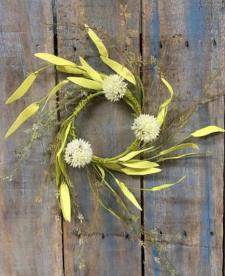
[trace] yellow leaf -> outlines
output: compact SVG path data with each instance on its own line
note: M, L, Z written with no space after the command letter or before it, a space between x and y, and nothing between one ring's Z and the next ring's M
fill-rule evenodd
M33 72L27 76L27 77L22 83L11 96L7 99L6 104L9 104L19 99L25 95L28 91L36 79L39 73L43 71L49 67L49 65L47 66L41 67L41 68L34 72Z
M137 200L133 194L124 183L118 180L118 179L114 177L115 181L123 193L127 198L137 209L142 210L142 209Z
M162 125L166 117L168 109L168 105L171 103L173 96L174 93L173 90L172 86L163 78L161 78L161 80L167 88L170 95L170 97L164 101L165 102L161 104L159 110L159 112L157 116L157 120L160 126Z
M85 73L84 70L81 69L77 67L67 66L56 66L56 69L61 72L71 74L79 74L83 75Z
M100 57L104 63L108 66L114 71L128 81L133 84L136 85L136 81L134 76L126 67L115 61L107 57L100 56Z
M108 52L105 46L102 41L97 35L90 27L89 29L89 26L85 24L86 29L89 36L97 48L99 52L100 55L106 57L108 57Z
M38 111L39 107L40 106L36 103L32 103L32 104L25 108L19 115L14 122L10 127L7 132L5 136L5 138L7 138L11 135L26 121L33 115Z
M97 81L102 82L102 79L100 74L93 68L81 57L80 56L80 61L82 66L86 71L90 77L92 79Z
M8 99L7 98L6 104L9 104L19 99L24 95L26 94L26 93L29 89L33 83L36 79L37 78L37 74L34 72L28 75L28 76L22 83Z
M45 104L49 101L49 99L53 97L59 90L69 82L68 80L64 80L60 82L49 91Z
M70 196L69 189L66 183L64 181L60 186L60 204L63 216L65 221L71 222L71 207Z
M101 90L102 88L102 84L100 82L84 78L80 77L68 77L67 79L76 84L82 87L95 90Z
M139 176L142 175L146 175L153 174L161 172L161 169L157 168L140 169L129 168L125 168L121 169L122 172L128 175L135 175Z
M159 164L155 162L152 162L144 160L142 160L134 159L126 162L122 162L121 164L126 167L140 169L145 169L157 167L159 166Z
M177 181L178 182L168 184L164 184L150 188L146 188L140 189L144 191L149 191L153 192L158 191L165 189L167 189L173 186L178 184L183 181L186 177L185 176L183 177Z
M37 56L36 57L46 61L52 64L62 66L69 66L76 67L76 64L63 58L56 56L52 54L46 53L37 53L33 55Z
M191 134L192 137L202 137L215 133L221 132L225 132L225 130L224 129L217 126L216 126L210 125L212 126L208 126L195 131L192 133Z
M136 151L132 151L127 154L124 156L118 159L119 161L124 162L125 162L131 159L139 154L149 150L153 148L154 147L150 147L148 148Z
M182 143L184 144L180 144L167 149L160 152L159 155L160 156L165 155L178 150L182 150L187 148L191 148L197 150L199 150L199 148L197 144L191 143Z

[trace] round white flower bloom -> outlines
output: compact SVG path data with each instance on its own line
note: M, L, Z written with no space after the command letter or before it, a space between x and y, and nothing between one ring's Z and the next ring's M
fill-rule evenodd
M67 164L68 164L73 167L78 168L83 167L91 162L93 154L93 152L90 144L82 139L75 139L70 142L67 145L65 149L65 153L64 158Z
M122 77L116 74L114 74L107 76L103 81L102 86L105 97L112 102L115 102L121 99L125 95L127 88L127 84Z
M138 139L147 143L147 142L151 142L155 140L159 134L160 130L160 127L155 117L147 114L141 114L135 119L133 124L131 128L134 131L135 135Z

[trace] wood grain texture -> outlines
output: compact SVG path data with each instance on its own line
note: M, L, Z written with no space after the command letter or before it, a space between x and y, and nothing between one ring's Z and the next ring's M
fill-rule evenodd
M197 96L201 94L209 79L224 63L225 37L225 1L215 0L180 0L139 0L63 0L20 0L14 1L0 0L0 77L1 89L0 110L0 189L0 275L7 276L47 275L62 276L86 275L95 276L142 276L146 275L161 276L169 276L168 272L154 260L157 255L156 250L151 247L153 258L145 254L144 274L140 246L129 238L126 229L104 210L97 206L89 188L86 172L76 170L70 173L79 196L80 209L86 220L85 224L78 223L78 218L70 225L62 222L57 204L55 184L46 182L40 142L34 147L29 160L20 164L17 177L14 181L5 180L3 175L8 175L15 161L14 154L25 140L24 127L13 136L7 143L3 139L6 129L24 107L48 91L55 81L54 71L50 70L38 78L38 84L34 86L27 97L13 105L5 106L4 101L26 76L28 72L38 68L39 61L33 59L33 52L50 52L75 61L82 55L97 69L106 70L104 66L100 64L96 50L85 34L83 24L96 28L104 39L112 57L117 58L115 44L121 52L132 46L136 55L142 50L144 59L143 76L147 94L145 105L146 111L155 114L166 94L164 89L159 89L156 66L148 64L156 58L166 78L173 86L178 96L175 100L181 108L188 107ZM191 159L163 166L163 173L156 177L144 178L144 185L150 186L176 180L185 174L187 177L184 183L172 189L152 194L145 194L144 200L145 218L145 226L158 230L158 242L163 245L178 274L184 276L223 276L223 204L224 136L218 135L200 141L201 150L210 152L211 156L207 158ZM93 102L78 119L78 132L81 137L90 141L96 154L103 156L111 156L123 150L133 138L129 127L133 119L129 109L123 103L113 104L100 100L97 105ZM200 108L183 134L209 124L224 125L224 103L222 99ZM224 90L224 72L210 88L210 93L217 93ZM140 179L122 178L129 185L140 186ZM112 209L116 204L108 196ZM82 235L76 234L81 229Z
M76 223L71 225L64 224L64 247L65 275L122 275L141 275L141 250L137 243L132 241L126 237L126 230L109 214L103 209L97 206L88 186L88 181L86 175L86 171L75 171L73 174L75 188L79 191L81 210L87 222L85 226L85 234L78 237L73 234L74 230L79 226ZM58 32L58 51L61 56L77 60L80 55L97 68L108 69L100 65L98 54L95 48L87 39L84 29L84 23L103 32L107 32L114 42L108 43L109 38L105 41L113 58L115 53L114 47L116 46L123 50L128 46L133 46L137 54L139 51L139 26L140 8L139 1L83 1L71 0L69 1L57 1L56 9ZM94 152L100 156L112 156L124 149L133 139L131 131L129 126L132 121L132 117L128 108L121 103L117 104L112 104L103 100L94 103L80 116L78 126L78 132L82 138L89 140L94 149ZM140 185L139 179L135 180L124 178L125 182L129 180L129 184ZM117 205L111 200L111 207L113 208ZM110 200L109 195L106 200Z
M28 97L22 99L14 105L5 106L5 100L18 86L31 70L37 69L40 64L33 58L33 53L39 51L52 52L53 46L52 31L46 24L52 24L52 13L49 1L9 1L1 0L0 5L0 55L1 59L0 68L1 97L0 102L0 120L1 128L0 141L1 155L0 164L1 186L0 203L0 275L8 276L43 275L53 275L58 276L62 275L62 249L61 224L56 201L56 192L54 183L46 183L44 170L46 166L43 162L41 151L42 146L40 142L33 148L29 160L20 163L15 180L11 181L4 180L4 175L10 175L15 164L15 152L25 141L24 127L5 143L3 138L6 130L22 109L33 101L39 98L54 84L54 72L49 72L38 79L39 84L33 88Z
M223 190L224 144L223 136L216 136L200 141L202 151L211 151L211 156L207 158L187 160L176 164L176 168L172 168L172 164L164 167L164 171L162 175L156 178L146 178L144 183L148 186L168 182L168 178L173 182L183 175L187 176L185 183L170 190L144 196L145 214L148 226L158 229L159 239L165 248L179 275L208 275L223 275L222 269L223 261ZM170 1L144 0L143 34L144 60L148 59L152 56L159 59L160 66L165 76L172 84L179 95L175 101L184 108L191 104L196 97L201 94L208 80L224 63L224 11L221 1ZM222 99L200 108L183 134L199 128L208 124L224 125L224 103ZM165 94L164 90L152 89L147 96L146 107L151 112L155 112L159 102ZM145 68L144 74L145 86L152 85L155 89L156 68L153 66ZM151 261L149 266L146 265L146 275L169 275L156 262ZM224 73L210 88L210 93L216 93L224 91ZM153 249L153 255L157 257L156 253Z

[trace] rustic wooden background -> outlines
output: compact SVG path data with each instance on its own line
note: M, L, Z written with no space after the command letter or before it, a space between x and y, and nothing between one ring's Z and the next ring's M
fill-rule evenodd
M16 146L23 142L25 133L21 131L6 143L3 139L6 129L16 116L28 103L46 93L58 78L53 71L39 78L39 84L34 86L31 93L17 104L8 106L4 105L5 100L30 71L39 67L41 62L33 58L34 52L46 52L58 54L66 58L77 59L79 55L85 55L88 61L95 65L97 54L87 41L85 33L78 27L85 23L93 27L100 28L114 38L121 49L133 47L135 53L143 55L144 61L148 61L154 57L158 59L165 75L179 95L177 102L184 107L191 103L194 97L200 94L211 76L224 64L225 50L225 0L117 0L113 1L105 0L0 0L0 81L1 85L0 110L1 133L0 137L0 176L8 173L15 162L13 156ZM74 172L74 183L81 194L81 203L82 211L87 220L84 237L74 235L75 224L62 223L56 200L54 183L46 183L43 173L45 166L41 161L40 147L36 146L32 151L29 161L21 163L17 177L14 181L1 180L0 207L0 276L90 275L107 276L145 275L162 276L168 275L156 261L157 255L156 250L152 250L153 257L148 260L138 244L132 241L122 227L109 215L104 211L95 207L89 192L85 173ZM202 142L202 148L213 153L209 158L185 161L177 164L176 168L170 168L164 172L160 179L145 178L144 182L150 185L166 179L175 180L182 175L187 175L186 183L174 189L152 194L146 194L141 197L147 226L157 229L160 241L165 247L180 276L224 276L223 255L223 200L224 140L221 134ZM130 116L126 109L118 104L116 108L109 104L100 103L98 107L88 109L85 122L80 131L94 146L96 152L102 155L110 155L120 151L129 143L131 136L129 128ZM212 123L224 126L224 102L223 98L199 109L188 129L190 130ZM146 109L151 112L162 99L161 91L154 90L155 70L154 66L144 66L142 75L147 92ZM224 73L211 87L210 92L215 93L224 90ZM140 185L141 179L134 179L131 184Z

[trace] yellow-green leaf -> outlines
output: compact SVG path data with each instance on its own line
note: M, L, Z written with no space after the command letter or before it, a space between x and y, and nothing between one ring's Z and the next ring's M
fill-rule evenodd
M124 162L125 162L131 159L139 154L147 151L153 148L154 147L150 147L148 148L136 151L132 151L127 154L124 156L118 159L119 161Z
M71 121L67 126L65 130L63 132L61 145L58 151L56 156L59 158L60 157L63 150L65 146L67 139L72 123Z
M88 34L90 38L93 42L97 48L99 52L100 55L106 57L108 57L108 52L105 46L102 41L97 35L89 26L85 24L86 29Z
M130 168L125 168L121 169L122 172L128 175L138 175L136 176L140 175L138 176L142 175L146 175L153 174L161 172L161 169L157 168L142 169Z
M133 84L136 85L136 81L134 76L131 72L130 70L129 70L124 66L116 61L113 60L107 57L101 56L100 57L104 63L108 66L114 71L128 81Z
M71 207L70 196L69 189L66 183L64 181L60 186L60 204L64 220L70 222L71 220Z
M174 92L173 93L173 89L172 87L169 83L168 81L167 81L163 78L161 78L162 81L167 88L170 95L170 97L163 102L160 106L158 115L157 116L157 120L160 126L162 125L166 117L168 109L168 107L172 100Z
M191 136L194 137L199 138L197 137L202 137L215 133L221 132L225 132L225 130L224 129L217 126L216 126L210 125L212 126L208 126L195 131L191 133Z
M56 162L58 162L59 167L63 174L66 180L69 181L68 175L66 169L65 163L63 159L62 158L62 153L63 151L68 138L69 133L72 123L71 121L67 126L62 133L61 138L62 136L61 144L59 149L56 155Z
M68 77L67 79L76 84L82 87L95 90L101 90L102 88L102 84L100 82L84 78L80 77Z
M101 183L103 183L105 179L105 171L101 166L97 165L97 167L100 173L101 177Z
M188 153L184 154L171 156L165 157L164 157L157 159L157 162L162 162L168 160L175 160L184 158L193 156L197 156L199 154L197 153L191 152L193 153Z
M76 74L81 75L85 74L85 71L79 68L80 67L65 66L56 66L56 69L61 72L71 74Z
M28 76L22 83L8 99L7 98L6 104L9 104L19 99L24 95L26 94L26 93L32 85L35 80L36 80L37 76L38 75L34 72L28 75Z
M115 162L105 162L104 164L104 168L105 167L111 170L117 171L121 171L122 166L119 164Z
M127 198L137 209L142 210L142 209L134 195L128 188L125 184L116 178L114 176L115 181L123 193Z
M45 104L49 101L49 99L53 97L59 90L69 82L68 80L64 80L60 82L49 91Z
M10 127L7 132L5 136L5 138L7 138L11 135L26 121L37 112L39 108L39 104L37 103L32 103L32 104L25 108L19 115L14 122Z
M69 66L76 67L76 64L63 58L56 56L52 54L46 53L36 53L35 55L36 57L46 61L52 64L60 66Z
M191 143L184 143L177 145L162 151L159 154L159 156L165 155L178 150L181 150L189 148L196 150L199 150L199 148L197 144Z
M158 163L144 160L132 159L134 160L132 160L125 162L121 162L122 165L126 167L140 169L145 169L157 167L160 165Z
M144 188L140 190L147 191L153 192L162 190L167 189L178 184L183 181L186 177L185 176L183 177L176 182L174 183L164 184L157 186L149 188Z
M93 68L81 57L80 56L80 61L82 66L86 71L90 77L92 79L97 81L102 82L102 78L100 74Z

